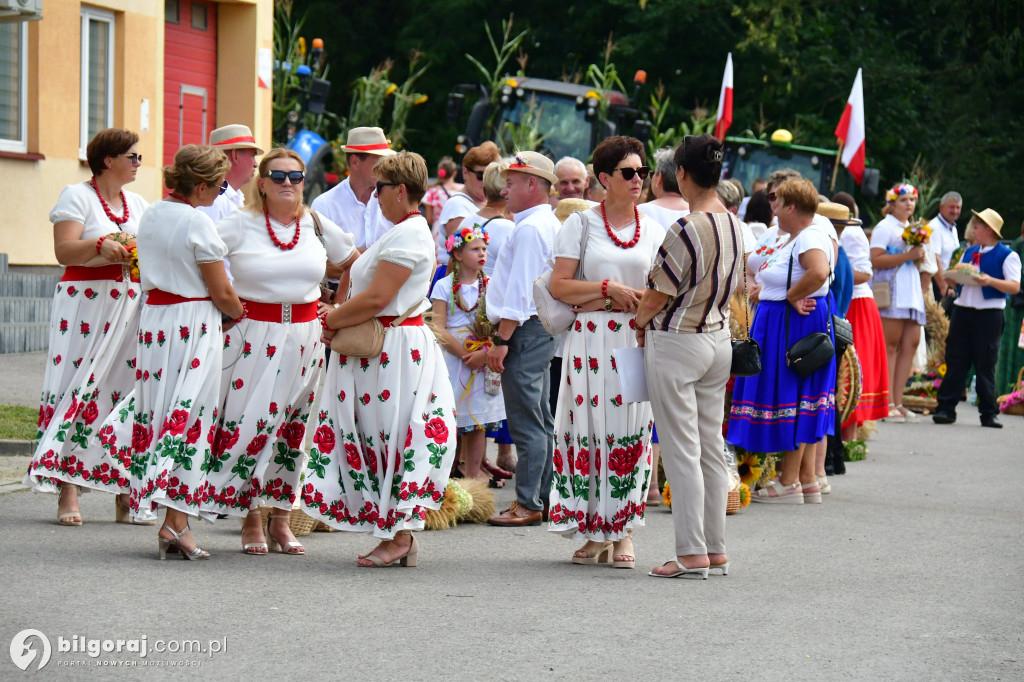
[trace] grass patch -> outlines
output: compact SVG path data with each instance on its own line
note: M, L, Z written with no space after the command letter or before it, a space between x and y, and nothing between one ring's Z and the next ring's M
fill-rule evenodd
M12 405L0 405L0 439L34 440L37 434L38 408Z

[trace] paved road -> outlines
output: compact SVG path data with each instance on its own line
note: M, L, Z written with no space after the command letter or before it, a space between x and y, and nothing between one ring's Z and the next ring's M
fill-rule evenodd
M822 505L749 508L727 520L731 575L702 581L655 580L645 571L673 554L670 514L655 508L636 537L638 570L574 566L567 561L576 544L536 528L504 529L467 525L452 530L422 533L418 569L365 569L355 566L355 555L374 546L366 535L316 533L305 539L308 557L241 555L237 521L197 524L197 539L215 555L209 562L156 561L155 528L116 525L110 496L93 493L82 497L83 528L57 527L54 498L22 492L0 495L0 573L4 578L0 616L0 679L25 679L4 652L17 632L30 627L46 634L54 649L46 671L67 679L127 679L138 675L109 665L122 662L148 663L147 673L168 677L191 671L233 679L252 678L557 680L745 678L763 680L880 679L1024 679L1024 534L1019 471L1024 420L1009 417L1003 431L981 429L962 406L960 424L882 425L870 444L868 460L851 464ZM57 639L76 636L97 640L146 638L149 655L60 652ZM201 656L153 652L153 648L193 640L221 642L224 652Z

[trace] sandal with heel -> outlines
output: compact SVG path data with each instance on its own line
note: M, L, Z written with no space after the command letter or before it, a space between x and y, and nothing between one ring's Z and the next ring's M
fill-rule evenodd
M83 522L80 510L76 509L72 511L60 512L61 503L68 488L66 486L71 484L65 484L65 487L62 487L58 497L58 512L57 517L59 525L66 526L82 526Z
M687 568L680 563L676 557L662 565L664 566L674 562L679 569L676 573L668 574L660 574L652 571L648 574L653 577L664 578L677 578L706 580L709 572L709 567ZM727 572L728 563L722 565Z
M410 533L411 541L410 546L403 555L396 557L387 563L377 555L372 552L366 555L360 556L360 560L370 562L371 565L359 563L358 565L362 567L375 567L377 568L393 566L397 561L401 567L416 567L418 560L418 543L415 536Z
M243 553L252 556L266 556L269 552L268 545L266 541L266 529L263 524L261 518L260 528L264 535L264 541L245 543L243 539ZM242 532L244 536L246 529L243 524ZM257 517L260 514L256 513Z
M633 547L631 535L627 536L615 542L613 546L620 549L614 552L612 564L613 568L635 569L635 551ZM622 557L630 557L627 559L619 559L620 555Z
M159 560L166 560L168 551L177 551L183 559L190 560L206 560L210 558L210 553L196 546L194 550L188 551L180 544L180 540L186 533L190 533L190 528L187 524L181 531L176 531L171 527L166 524L162 526L161 531L166 530L174 536L172 540L158 534L158 548L159 552L158 557Z
M290 514L276 514L270 513L266 533L268 541L268 547L269 551L276 551L287 555L296 556L301 556L305 555L305 549L303 545L296 541L287 541L282 543L271 531L271 527L274 519L284 519L287 523L290 519Z
M575 552L571 559L571 564L582 565L595 565L599 563L611 563L614 542L608 541L599 548L596 553L592 554L588 551L586 545Z

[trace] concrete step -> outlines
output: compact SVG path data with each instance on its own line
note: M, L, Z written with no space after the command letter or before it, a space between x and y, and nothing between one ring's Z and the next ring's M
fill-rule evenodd
M0 298L18 297L39 298L52 297L57 283L60 279L60 275L54 274L35 274L16 272L8 272L0 275Z
M9 297L0 299L0 321L7 323L23 322L36 323L44 323L49 322L53 298L21 298Z
M49 330L49 323L23 323L13 322L11 323L0 323L0 354L32 352L46 350L48 346Z

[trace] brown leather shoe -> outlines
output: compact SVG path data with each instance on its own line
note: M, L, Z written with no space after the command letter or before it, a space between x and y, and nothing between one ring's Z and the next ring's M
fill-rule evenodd
M518 504L518 502L512 502L511 506L499 514L486 520L488 524L498 526L526 526L539 525L542 521L542 512L529 509Z

